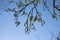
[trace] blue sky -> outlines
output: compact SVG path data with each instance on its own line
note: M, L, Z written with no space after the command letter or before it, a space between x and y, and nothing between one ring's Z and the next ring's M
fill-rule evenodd
M60 19L57 21L51 17L51 14L47 10L43 11L43 9L42 8L44 8L42 7L42 4L39 4L37 9L39 10L39 12L41 12L42 13L42 18L45 20L46 23L44 24L43 28L42 25L38 22L35 23L35 26L36 26L36 31L31 31L28 36L28 34L25 34L24 26L23 25L24 22L23 21L24 21L26 16L20 17L20 19L19 20L21 20L21 25L17 27L15 26L15 24L14 24L14 17L13 17L13 13L12 12L5 12L5 11L3 11L6 7L10 7L10 8L16 7L16 5L15 4L13 5L12 3L11 5L4 5L5 2L7 4L7 2L8 0L4 0L2 1L2 0L0 0L0 13L1 15L0 15L0 40L39 40L40 39L40 40L51 40L51 37L53 37L53 40L57 39L55 37L57 36L59 31L60 31ZM50 3L52 0L51 1L48 1L48 3L50 7L50 9L52 11L52 9ZM59 4L60 3L59 1L57 1L57 4ZM56 13L60 13L56 11ZM54 34L55 36L51 35ZM15 1L17 1L15 0ZM42 1L41 2L42 3ZM50 32L52 32L50 33ZM51 33L53 33L51 34ZM41 6L40 5L41 5Z

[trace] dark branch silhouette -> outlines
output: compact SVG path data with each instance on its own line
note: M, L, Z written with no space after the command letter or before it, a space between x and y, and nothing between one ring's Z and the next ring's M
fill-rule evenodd
M31 30L35 30L34 22L35 23L37 21L41 23L43 27L43 24L45 24L45 20L42 19L41 14L37 9L38 4L40 4L40 0L25 0L23 1L28 2L26 3L22 2L22 0L19 2L15 2L12 0L13 1L9 1L9 3L15 3L17 6L19 10L17 12L17 9L16 11L14 7L13 9L9 8L8 8L4 10L8 12L9 11L14 12L14 16L15 20L14 18L16 26L20 25L20 20L18 20L19 18L19 16L25 15L27 18L24 24L25 28L25 32L27 32L27 33ZM48 4L47 6L48 2L47 4L48 1L46 0L42 0L43 2L43 10L45 10L45 8L49 11L54 19L57 19L57 14L55 10L56 8L60 13L60 9L55 5L56 3L55 2L57 1L53 0L52 0L53 4L52 2L53 6L50 7L53 7L53 12L50 10ZM30 6L32 3L33 7L32 5L31 10L29 9L30 10L27 14L25 9L28 8L29 4ZM34 17L33 13L34 13L33 11L37 12L34 14L36 14Z

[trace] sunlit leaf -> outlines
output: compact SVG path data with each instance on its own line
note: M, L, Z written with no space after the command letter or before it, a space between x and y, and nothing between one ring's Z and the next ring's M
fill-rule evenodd
M38 23L39 22L42 22L42 18L37 18Z

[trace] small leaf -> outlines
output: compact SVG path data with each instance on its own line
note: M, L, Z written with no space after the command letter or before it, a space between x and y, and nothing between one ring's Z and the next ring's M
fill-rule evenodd
M48 7L46 2L43 2L45 7L48 9L50 7Z
M20 24L19 20L18 22L15 22L16 26L20 25Z
M33 16L30 16L30 20L32 23L33 17Z
M37 18L36 16L34 19L34 23L37 19Z
M24 15L25 15L25 11L24 10L21 16Z
M18 2L17 4L18 8L23 7L24 4L22 2Z
M15 12L14 17L18 17L18 13L17 15Z
M38 23L39 22L42 22L42 18L37 18Z
M41 17L43 15L39 12L37 12L38 16Z
M36 3L39 3L40 1L41 0L36 0Z

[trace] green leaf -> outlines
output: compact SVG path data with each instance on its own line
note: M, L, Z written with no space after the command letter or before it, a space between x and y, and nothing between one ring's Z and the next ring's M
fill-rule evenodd
M33 16L30 16L30 20L32 23L33 17Z
M18 17L18 13L17 15L15 12L14 17Z
M42 22L42 18L37 18L38 23L39 22Z
M17 4L18 8L22 7L23 5L23 3L22 2L18 2Z
M40 1L41 0L36 0L36 3L39 3Z

